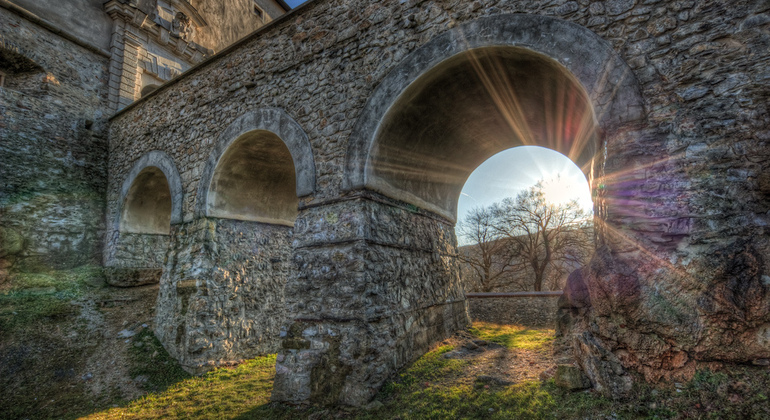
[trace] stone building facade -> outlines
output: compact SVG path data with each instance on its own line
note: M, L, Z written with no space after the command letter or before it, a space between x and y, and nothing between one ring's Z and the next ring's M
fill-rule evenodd
M143 89L156 87L290 9L283 1L263 0L231 3L226 7L218 1L121 1L82 0L65 2L43 2L32 0L3 0L0 4L0 108L0 179L0 282L5 281L9 272L71 267L102 261L103 255L105 196L107 177L107 118L117 110L139 98ZM138 272L121 272L117 268L111 271L116 284L135 283L158 278L160 266L168 244L168 236L143 236L141 232L130 232L114 265L108 258L107 265L121 267L138 264ZM237 20L224 18L236 14L242 17ZM207 21L216 22L217 28L208 27Z
M278 401L364 405L395 370L422 354L434 342L469 324L467 304L459 279L454 230L456 200L465 179L476 166L501 149L532 143L561 151L585 170L594 196L597 250L589 266L570 275L560 307L560 360L578 364L598 389L615 395L630 391L633 370L650 380L687 377L710 362L765 363L770 359L770 310L768 254L768 81L770 6L761 0L664 2L656 0L557 1L313 0L128 106L110 119L106 212L105 259L119 255L121 220L132 226L133 210L154 212L127 199L151 203L158 219L169 220L170 234L162 272L156 332L166 347L190 369L204 369L207 361L225 360L280 343L273 396Z
M108 189L109 215L117 214L121 200L118 185L137 157L158 149L174 160L181 178L183 222L173 228L182 231L210 216L200 210L211 183L201 175L221 133L249 113L271 111L288 117L306 134L315 170L292 157L298 184L312 171L313 188L301 194L291 239L292 257L286 288L287 319L282 325L274 398L281 401L360 404L368 400L392 371L422 353L430 343L469 322L455 261L454 205L465 175L494 151L531 141L563 152L587 171L596 203L598 251L585 275L574 277L562 304L562 341L598 388L619 394L629 389L629 368L652 378L686 376L707 360L760 361L769 356L765 334L768 317L763 255L765 247L763 181L767 117L764 66L767 61L767 4L760 2L667 2L620 0L603 2L313 1L218 57L112 118L110 168L116 180ZM222 282L209 271L196 270L161 283L165 291L195 281L197 290L186 301L206 308L217 305L206 290ZM544 96L570 103L571 143L548 133L546 119L555 116ZM190 251L179 249L177 266L197 267ZM505 82L513 85L519 98L504 96ZM530 127L530 134L512 132L509 125ZM216 347L212 330L205 346ZM178 342L194 342L186 331ZM520 111L543 108L541 114Z

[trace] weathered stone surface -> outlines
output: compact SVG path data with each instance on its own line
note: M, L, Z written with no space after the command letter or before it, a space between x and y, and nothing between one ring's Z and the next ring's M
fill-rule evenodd
M162 273L162 268L130 268L106 267L104 271L106 282L110 285L118 287L130 287L158 283Z
M591 387L591 381L583 372L583 370L576 366L570 365L558 365L554 377L556 385L567 390L577 390L589 388Z
M178 166L184 193L183 219L194 224L203 165L224 129L251 110L269 107L283 110L306 132L315 165L315 193L302 199L291 252L294 270L289 274L285 334L277 368L275 400L364 405L388 375L450 329L463 325L463 300L456 288L452 216L418 201L407 183L372 189L369 151L376 150L380 124L398 103L410 104L401 93L452 54L486 46L526 48L568 70L586 93L598 125L595 155L587 160L596 211L597 254L561 302L561 341L595 386L611 394L630 390L632 370L651 380L690 376L701 363L765 360L770 353L766 255L768 250L768 154L767 69L770 59L766 1L645 2L618 0L575 9L565 1L479 2L318 0L162 89L150 99L111 120L111 180L122 180L137 157L151 150L165 150ZM214 265L191 263L199 251L192 238L178 265L167 263L169 284L181 284L211 271ZM119 211L119 181L111 181L108 190L108 221ZM440 157L442 136L416 137L415 141L428 142ZM187 348L206 354L210 341L188 339ZM169 307L181 307L169 288L166 292ZM158 333L168 342L175 342L172 330ZM595 51L578 54L589 39ZM392 198L378 200L367 187ZM609 61L583 61L598 54ZM422 169L418 163L397 170Z

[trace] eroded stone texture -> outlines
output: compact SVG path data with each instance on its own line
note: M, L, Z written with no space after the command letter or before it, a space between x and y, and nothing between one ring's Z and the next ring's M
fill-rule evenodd
M284 292L290 256L289 238L292 230L288 227L235 220L205 218L172 227L171 244L161 280L156 315L156 334L172 356L178 359L186 370L199 374L217 365L277 351L279 337L278 330L284 319Z
M126 287L155 283L159 281L166 254L170 244L170 236L168 235L121 232L113 232L114 239L110 241L113 245L112 252L105 273L107 283L115 286Z
M553 329L556 327L559 295L545 295L543 296L528 296L485 298L474 298L468 297L468 305L471 318L474 322L478 321L494 323L519 325L528 327Z

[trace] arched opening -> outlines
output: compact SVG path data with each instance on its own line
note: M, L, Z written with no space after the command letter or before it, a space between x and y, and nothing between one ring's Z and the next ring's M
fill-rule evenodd
M227 149L220 159L213 173L207 198L206 215L213 217L293 226L297 213L298 200L296 190L296 180L294 163L290 151L280 137L270 131L254 130L239 136Z
M156 333L167 349L190 372L203 372L213 367L212 361L223 363L277 352L280 345L280 329L285 317L285 286L291 274L293 227L298 214L299 198L313 193L315 185L315 169L309 141L299 125L280 109L264 108L245 113L230 123L217 138L202 169L198 186L194 217L174 239L167 260L187 259L193 252L196 258L188 265L168 264L160 283L161 292L157 305L159 323Z
M287 295L290 319L287 333L277 371L272 399L280 401L316 401L363 405L371 399L388 375L428 350L431 345L468 326L467 302L459 278L455 226L457 198L466 179L479 164L501 150L520 145L539 145L562 152L580 166L596 193L595 177L603 175L603 141L619 137L617 127L644 118L643 105L637 84L628 67L608 43L589 30L561 19L516 13L473 20L446 31L413 50L377 82L350 133L339 202L319 203L317 227L345 218L345 237L316 235L325 250L304 257L300 275L292 277L293 288L310 294L332 288L317 305L302 304L309 299ZM341 367L337 372L309 378L301 375L322 365ZM326 332L338 343L357 349L341 355L330 350ZM312 357L295 357L296 349L311 348ZM605 194L600 189L595 207L603 208ZM328 271L328 288L317 286Z
M136 176L126 196L121 216L119 230L122 232L148 234L156 234L169 235L170 227L172 211L172 199L168 181L162 170L153 166L144 169Z
M367 186L389 196L435 212L455 222L457 200L464 183L473 170L496 153L515 146L536 145L553 149L569 157L582 169L590 181L591 164L596 151L596 126L591 105L585 92L568 71L555 61L526 49L513 47L491 47L467 51L446 60L412 83L392 106L381 124L369 154L367 165Z
M569 158L554 150L535 146L520 146L497 153L476 168L464 185L458 204L458 222L456 228L461 282L466 292L470 316L475 325L490 325L539 330L549 336L557 323L558 303L570 273L587 265L595 249L593 229L593 205L587 180L584 174Z
M587 264L595 246L593 238L593 207L587 180L578 167L565 156L553 150L535 146L522 146L502 151L486 161L473 172L464 185L458 203L458 221L456 229L461 265L461 277L467 293L503 293L537 291L558 291L564 288L568 274Z

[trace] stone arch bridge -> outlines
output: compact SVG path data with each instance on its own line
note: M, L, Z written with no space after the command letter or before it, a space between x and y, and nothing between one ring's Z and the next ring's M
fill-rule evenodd
M582 167L591 185L595 208L597 251L589 266L571 274L560 310L560 358L583 369L595 386L609 393L628 392L634 372L648 380L689 377L697 367L714 363L770 363L770 308L767 258L770 193L768 142L769 23L767 2L529 1L312 0L113 116L110 130L108 228L104 258L116 285L160 280L155 333L188 370L201 371L222 362L278 350L274 400L359 405L371 399L390 374L469 321L459 276L454 228L457 197L469 172L494 153L517 145L536 144L562 152Z

